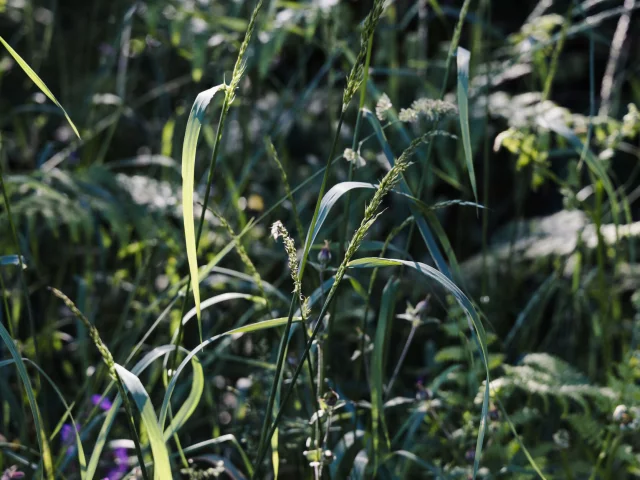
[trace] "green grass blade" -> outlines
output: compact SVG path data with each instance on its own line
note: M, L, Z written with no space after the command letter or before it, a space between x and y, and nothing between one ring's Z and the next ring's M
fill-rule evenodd
M382 457L382 449L380 443L380 437L384 435L387 451L390 447L390 442L384 416L384 384L385 354L396 301L397 291L400 283L398 279L392 277L387 283L383 291L379 316L375 337L371 371L371 412L374 455L374 476Z
M475 202L478 203L477 189L473 161L473 157L471 145L469 122L468 95L470 51L458 46L457 53L457 92L459 115L461 133L467 168L474 196Z
M113 401L112 406L106 416L93 449L91 455L87 469L87 479L92 480L98 467L99 460L116 417L122 403L121 395L117 395ZM155 360L173 351L176 347L172 345L165 345L155 348L144 356L131 370L132 374L139 375ZM107 391L113 386L113 382L106 390Z
M196 357L192 358L193 378L190 392L178 411L174 416L169 426L164 432L164 439L166 443L186 422L191 417L199 403L204 389L204 376L203 369L200 362Z
M27 395L29 404L34 418L35 427L37 431L37 438L44 468L45 477L49 480L54 480L54 470L52 457L47 437L31 383L24 363L21 356L18 351L14 342L6 328L0 322L0 336L7 347L14 361Z
M171 468L169 457L162 432L160 428L150 399L144 387L137 376L118 364L115 364L116 371L122 382L125 387L131 395L141 415L141 419L145 427L151 448L154 461L154 480L172 480Z
M441 253L437 243L427 223L416 207L410 204L410 209L420 233L431 255L439 270L448 278L452 278L449 268ZM363 112L364 117L369 121L373 129L387 159L392 166L395 164L395 158L378 119L373 113L365 109ZM403 178L400 183L400 187L403 192L413 196L409 186Z
M445 288L454 297L465 313L476 333L486 374L486 385L484 391L481 418L476 446L474 468L474 479L477 474L483 445L489 401L489 389L490 379L486 333L473 305L466 295L447 277L441 272L423 263L394 259L368 257L351 261L347 266L351 268L373 268L387 266L399 266L403 265L414 269L426 276L435 280Z
M260 305L265 305L266 301L264 298L247 294L232 292L217 295L202 302L201 309L204 310L212 306L222 302L237 299L245 299ZM195 307L187 312L182 320L183 327L194 317L197 315L197 311ZM172 337L172 344L177 339L177 330Z
M0 41L23 70L42 92L57 106L61 109L64 114L66 119L72 128L77 137L80 138L78 130L65 110L45 84L40 77L36 74L22 57L0 36Z
M191 276L191 283L199 325L201 330L200 297L198 275L198 271L193 203L196 151L199 135L204 119L205 110L217 92L225 89L225 85L221 84L200 93L197 97L193 105L188 119L184 138L182 154L182 203L185 238L189 269Z
M546 478L528 450L525 446L513 423L510 418L499 399L496 397L495 399L514 437L518 443L530 464L542 480L546 480Z
M57 395L66 410L66 412L61 421L59 426L53 434L51 440L55 435L59 429L67 415L68 415L71 421L78 451L78 460L80 468L80 478L83 480L86 478L86 460L77 425L71 413L71 406L69 406L61 392L53 380L34 362L24 357L23 361L31 364L46 379ZM15 363L15 359L9 359L4 361L0 362L0 368Z
M280 318L262 321L240 327L214 336L204 341L192 350L189 353L176 370L176 371L167 387L160 413L159 423L162 428L167 416L169 404L173 391L176 386L178 377L192 358L209 345L224 337L232 335L254 332L286 325L289 317ZM292 318L292 322L300 322L302 317Z

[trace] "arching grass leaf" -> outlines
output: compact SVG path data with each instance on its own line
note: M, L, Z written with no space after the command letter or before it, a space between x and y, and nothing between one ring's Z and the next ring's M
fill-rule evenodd
M77 137L80 138L78 130L65 110L45 84L35 72L31 68L23 58L0 36L0 41L23 70L42 92L57 106L61 109L64 114L66 119L70 125Z
M197 97L192 107L187 123L183 145L182 156L182 203L185 238L188 262L191 279L191 283L200 330L201 330L200 317L200 299L196 245L193 208L194 181L196 149L200 131L202 127L206 108L217 92L224 91L225 85L221 84L200 93Z
M150 399L138 377L120 365L115 364L116 371L122 382L125 387L131 395L136 405L140 412L142 421L145 427L153 455L154 463L154 480L171 480L172 478L170 461L164 438L160 428Z
M466 295L448 278L441 272L423 263L394 259L368 257L351 261L346 267L353 268L373 268L387 266L399 266L403 265L414 269L426 276L435 280L451 294L462 308L474 329L478 340L481 355L486 374L486 385L484 389L481 418L476 446L474 468L474 477L477 473L482 450L484 437L486 429L486 424L489 401L489 390L490 378L486 334L473 305Z

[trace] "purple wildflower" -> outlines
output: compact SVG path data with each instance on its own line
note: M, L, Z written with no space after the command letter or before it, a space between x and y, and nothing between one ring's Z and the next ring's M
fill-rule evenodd
M107 472L107 476L105 478L109 480L120 480L124 477L128 470L129 466L129 457L126 448L122 447L118 447L113 450L115 466Z
M102 396L97 394L93 395L92 395L91 399L92 403L96 406L99 406L102 410L106 411L110 410L112 406L112 402L107 398L102 398Z
M8 480L21 479L25 477L25 476L24 472L18 471L18 468L15 464L4 471L3 476L2 474L1 480Z
M63 446L67 446L67 455L72 455L75 448L74 444L75 438L75 433L74 428L72 424L63 424L60 431L60 435L61 441Z

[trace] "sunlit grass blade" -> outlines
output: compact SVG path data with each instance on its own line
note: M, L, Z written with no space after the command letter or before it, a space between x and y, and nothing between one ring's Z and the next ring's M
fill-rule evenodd
M168 441L170 437L176 433L193 414L201 399L204 388L204 376L203 369L199 360L195 356L192 360L193 378L190 392L188 396L182 403L179 410L173 417L169 426L164 432L164 440Z
M118 394L113 401L111 406L104 420L97 439L91 454L87 468L87 477L89 480L93 479L97 470L102 452L105 446L110 432L120 408L122 404L122 397ZM173 351L176 347L172 345L166 345L157 347L148 353L131 369L131 373L135 375L140 375L155 360ZM108 392L115 382L114 381L106 391Z
M384 400L384 384L385 350L388 345L388 341L396 300L397 291L400 283L398 279L392 277L387 283L382 294L381 305L375 337L371 371L371 412L374 455L374 476L378 466L381 462L382 450L380 443L382 435L385 439L386 450L390 449L390 441L385 421L383 404Z
M448 278L441 272L423 263L394 259L368 257L351 261L347 266L351 268L373 268L385 266L406 266L414 269L426 276L435 280L451 294L462 308L474 329L477 336L481 355L486 374L486 387L484 391L481 418L475 452L474 471L474 479L477 474L483 445L489 401L489 389L490 379L486 333L473 305L466 295Z
M267 320L247 325L216 335L206 340L193 349L189 353L176 370L167 387L165 395L161 409L159 418L160 426L163 427L167 417L169 404L173 391L176 386L178 378L186 366L191 360L196 355L206 347L211 344L224 337L233 335L260 331L286 325L289 317L284 317L275 319ZM292 318L292 322L300 322L302 317Z
M64 114L66 119L78 138L80 138L78 130L65 110L45 84L40 77L36 74L22 57L0 36L0 41L23 70L42 92L57 106L61 109Z
M191 283L199 325L200 335L202 335L201 331L200 294L199 289L196 238L195 234L193 205L196 150L200 131L204 121L204 116L206 108L217 92L225 89L224 83L200 93L196 98L191 110L187 123L182 152L182 201L184 228L187 255L191 279Z
M478 202L477 189L473 161L473 157L471 145L469 122L468 94L469 80L469 72L470 52L462 47L458 47L456 56L457 60L457 92L459 115L461 133L466 163L475 201Z
M15 343L2 323L0 323L0 336L7 347L14 361L25 390L34 420L36 431L36 435L43 464L45 477L49 480L54 480L54 471L53 462L49 445L41 415L36 401L34 392L25 365L21 356L16 347Z
M220 303L223 302L236 299L244 299L260 305L266 305L266 300L262 297L233 292L229 292L223 294L217 295L202 302L201 307L203 310ZM196 314L196 309L195 307L186 313L182 320L182 325L185 326ZM172 342L176 341L177 332L174 332Z
M144 424L152 452L154 461L154 480L171 480L172 478L170 461L164 438L160 428L150 399L144 387L137 376L118 364L115 367L118 375L131 396L140 412L142 423Z

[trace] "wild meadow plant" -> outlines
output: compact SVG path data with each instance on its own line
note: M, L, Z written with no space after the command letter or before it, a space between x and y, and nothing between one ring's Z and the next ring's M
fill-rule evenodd
M420 1L406 11L398 3L373 0L365 12L334 2L280 5L259 0L253 5L139 4L126 10L115 50L102 48L101 66L113 65L117 96L92 91L90 113L64 108L41 78L39 59L29 65L11 45L22 37L0 39L12 59L40 89L42 98L1 124L0 175L6 232L0 264L3 298L0 367L18 372L0 379L0 468L2 479L241 478L631 478L640 471L636 446L640 427L638 329L639 303L634 242L640 231L634 220L635 170L626 184L617 177L613 159L639 158L640 114L632 102L617 121L615 89L633 5L611 6L574 2L559 15L545 14L552 6L543 1L518 31L507 37L493 25L491 1L461 2L461 9ZM573 113L553 96L563 72L561 57L567 44L581 34L589 39L589 116ZM192 68L192 73L128 102L145 70L135 63L141 52L160 50L164 41ZM133 159L103 161L114 148L118 122L158 126L160 156L143 150ZM552 185L562 197L564 221L522 226L526 195ZM594 68L596 27L618 16L600 111L596 115ZM161 120L138 117L141 107L190 83L212 80L215 85L198 93L185 121L184 97ZM34 158L28 143L40 140L51 113L42 103L48 98L62 111L68 135L58 128L55 141L36 157L34 172L14 172L15 157ZM487 205L495 155L517 191L502 205ZM504 215L512 206L519 221L492 245L488 240L490 215ZM444 61L431 64L428 37L436 20L452 34L443 46ZM47 25L45 13L24 11L25 50L32 52L39 38L32 20ZM514 94L502 84L526 75L533 92ZM324 66L310 77L306 49L321 50ZM458 248L476 240L483 253L459 263ZM406 34L408 68L399 68L398 33ZM441 223L456 210L456 242ZM211 152L207 162L199 162L199 138ZM324 124L308 117L318 110L330 120ZM36 117L29 129L21 121L29 111ZM300 63L296 70L287 65L292 51ZM272 63L293 76L269 73ZM213 110L219 119L214 129L207 119ZM282 85L275 99L263 91ZM152 63L161 71L165 50ZM476 186L475 168L481 165L482 181ZM205 55L210 55L212 68L203 69ZM516 301L526 283L524 305ZM456 82L448 81L455 60ZM298 135L303 147L289 148ZM559 170L551 159L567 160ZM107 84L101 76L87 85ZM0 80L7 62L0 58Z

